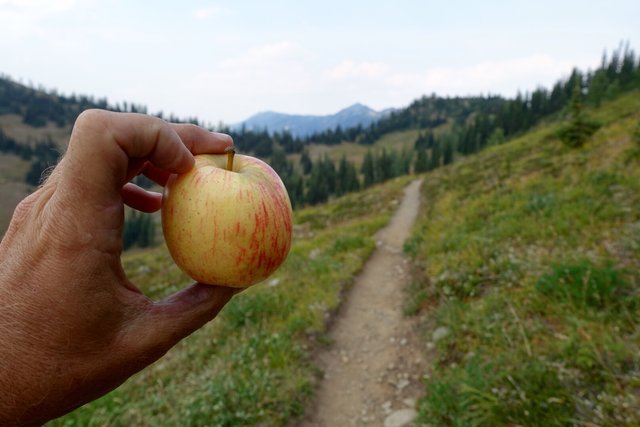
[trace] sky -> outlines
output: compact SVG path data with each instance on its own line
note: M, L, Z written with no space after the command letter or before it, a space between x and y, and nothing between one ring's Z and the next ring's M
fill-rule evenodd
M79 0L0 0L0 72L18 81L55 90L68 96L73 93L105 97L112 103L125 101L146 105L150 112L172 113L180 117L196 117L208 124L234 124L260 111L275 111L293 114L332 114L358 101L377 110L403 107L425 94L435 93L444 96L494 94L509 96L547 86L568 75L573 67L592 70L600 63L603 53L616 49L621 42L628 42L637 53L640 49L640 0L579 1L547 0L530 1L396 0L322 0L220 1L188 0L173 1Z

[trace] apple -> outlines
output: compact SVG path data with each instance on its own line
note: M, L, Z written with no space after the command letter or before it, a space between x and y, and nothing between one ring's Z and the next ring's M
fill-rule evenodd
M165 240L172 257L178 266L193 279L201 283L241 288L250 286L263 280L273 273L286 259L292 240L292 208L286 189L277 173L266 163L254 157L234 154L232 147L227 154L215 155L196 155L194 167L187 173L170 177L165 187L162 204L162 223Z

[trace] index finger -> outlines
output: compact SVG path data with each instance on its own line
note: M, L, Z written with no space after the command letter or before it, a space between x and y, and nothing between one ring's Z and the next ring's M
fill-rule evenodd
M197 153L221 150L232 143L229 137L211 133L194 125L172 125L158 118L141 114L111 112L100 110L87 110L79 116L72 132L67 153L58 166L60 170L56 174L57 187L61 190L58 194L73 205L74 212L84 224L94 224L109 227L119 227L122 220L119 215L115 220L113 213L121 209L122 203L121 191L128 178L132 165L139 165L141 160L146 160L156 167L169 173L185 173L194 165L193 153Z
M210 132L198 126L191 124L171 124L171 126L179 136L186 147L194 154L223 154L226 148L233 145L233 140L229 135L215 132Z

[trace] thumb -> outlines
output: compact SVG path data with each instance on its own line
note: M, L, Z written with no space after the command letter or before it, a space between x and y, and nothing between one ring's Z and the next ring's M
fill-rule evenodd
M149 304L133 323L127 334L130 341L127 346L136 354L150 363L163 355L178 342L192 333L214 318L238 290L233 288L200 284L196 283L174 294L163 300Z

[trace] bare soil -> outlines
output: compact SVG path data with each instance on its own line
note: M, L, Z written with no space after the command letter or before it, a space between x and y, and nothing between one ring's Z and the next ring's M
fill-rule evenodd
M409 425L414 412L415 405L422 392L423 352L415 319L404 316L402 310L405 288L409 279L408 261L403 254L403 244L409 234L417 215L420 201L420 181L415 181L406 187L404 197L390 223L376 235L377 247L357 278L333 324L330 334L333 343L318 353L316 361L324 373L313 404L299 426L394 426Z

